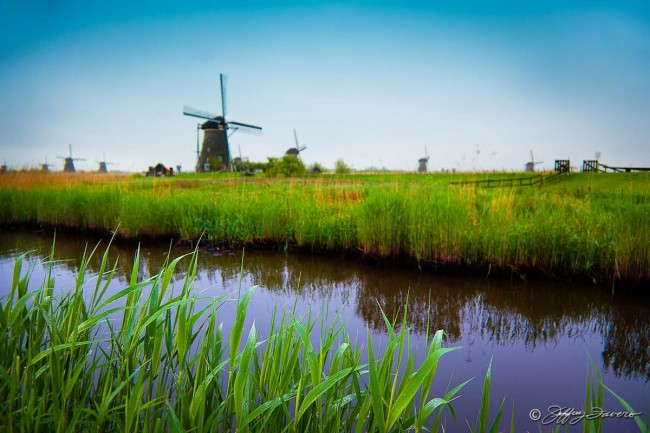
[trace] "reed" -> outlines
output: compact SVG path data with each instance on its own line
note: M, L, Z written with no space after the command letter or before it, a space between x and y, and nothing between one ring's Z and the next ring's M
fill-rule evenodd
M74 287L61 291L54 287L51 260L46 263L46 279L34 289L30 269L24 270L24 255L15 260L12 286L0 305L0 326L6 338L0 339L0 428L4 431L240 431L323 431L419 431L442 411L462 386L443 396L415 406L416 393L428 397L438 360L451 349L442 347L442 330L432 336L427 358L418 362L410 354L408 346L410 331L404 322L398 334L392 322L385 320L391 334L385 348L377 354L380 360L376 370L373 348L369 346L371 387L367 388L368 365L360 363L362 348L351 343L340 322L322 325L318 345L312 344L313 318L298 319L289 310L272 319L268 335L261 339L254 323L246 333L244 327L248 304L255 287L237 294L235 320L227 337L218 320L221 305L234 300L224 296L207 300L207 306L197 307L202 300L192 286L196 273L197 253L171 260L155 275L144 280L138 275L139 257L136 253L129 285L112 295L106 295L118 265L109 263L105 252L97 277L89 276L88 266L93 250L82 259ZM399 380L394 374L396 353L398 361L407 357L407 374ZM181 260L189 262L183 278L173 282ZM379 381L382 385L378 391L371 385Z
M35 180L26 175L0 176L0 199L5 205L0 211L0 223L23 223L91 229L112 230L119 225L125 237L151 236L196 239L204 235L210 240L238 245L253 243L331 251L359 251L378 258L407 259L425 267L446 268L453 267L486 274L498 270L503 274L591 278L595 281L648 282L650 276L650 175L642 173L573 174L550 185L512 189L480 189L470 186L449 186L448 181L504 175L477 174L416 176L411 174L351 175L297 179L238 178L230 176L187 176L169 179L124 178L103 181L66 176L51 187L45 173Z

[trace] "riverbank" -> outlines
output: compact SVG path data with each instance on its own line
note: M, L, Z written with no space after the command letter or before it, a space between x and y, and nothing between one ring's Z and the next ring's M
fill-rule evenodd
M0 223L110 231L118 227L121 236L132 239L145 237L195 240L200 238L230 246L263 245L278 248L303 248L311 251L359 254L376 260L407 261L423 268L480 273L487 276L506 275L516 278L581 278L606 283L644 284L650 281L650 177L647 173L573 174L543 186L493 189L448 185L453 181L512 176L516 174L431 174L427 175L397 174L334 176L293 179L245 178L228 175L184 175L173 178L155 179L130 176L24 172L3 174L0 178Z

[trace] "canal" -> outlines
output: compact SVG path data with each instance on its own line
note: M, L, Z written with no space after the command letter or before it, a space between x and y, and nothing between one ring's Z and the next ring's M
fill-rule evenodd
M425 331L443 329L447 335L446 346L461 348L442 357L434 386L434 394L443 395L445 390L473 377L454 404L458 421L447 420L447 431L468 432L466 419L473 423L478 413L483 377L492 358L492 408L494 413L504 398L506 407L501 430L507 430L514 403L517 431L546 431L557 424L544 426L531 420L529 414L537 408L544 418L552 405L580 410L584 407L586 377L592 362L602 376L604 383L627 401L646 421L650 400L650 296L637 293L611 292L611 288L569 283L508 281L431 274L396 267L372 265L338 257L322 257L267 251L231 251L209 248L201 250L195 288L204 296L215 296L237 292L239 287L259 286L249 308L247 328L255 321L263 336L274 309L296 309L297 314L342 321L353 341L364 342L367 328L377 346L387 337L380 309L390 317L403 313L407 305L406 319L416 335L412 343L418 359L423 359ZM43 265L52 246L52 234L5 229L0 237L0 298L8 293L15 257L28 251L34 284L42 281ZM71 286L84 250L93 248L100 240L58 234L55 245L56 289L62 291ZM188 246L171 243L142 244L140 271L145 276L157 273L170 252L172 257L190 253ZM109 290L115 291L125 286L137 245L115 243L111 248L111 261L118 260L119 271ZM638 431L632 420L605 419L603 431ZM227 302L219 311L226 329L235 314ZM606 395L603 410L619 411L624 409L611 396ZM91 264L96 272L108 239L103 239ZM582 431L582 424L569 426L569 431Z

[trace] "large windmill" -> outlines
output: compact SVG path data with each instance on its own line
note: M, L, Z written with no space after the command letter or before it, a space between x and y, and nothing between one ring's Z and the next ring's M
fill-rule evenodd
M542 162L544 161L535 161L532 150L530 152L530 157L531 157L530 161L525 164L525 172L535 172L535 165L544 163Z
M99 165L98 172L101 173L108 173L107 166L115 163L111 162L107 162L106 159L105 152L103 155L103 160L101 161L96 161Z
M427 173L428 171L428 162L430 157L427 150L425 145L425 157L418 160L418 172L421 173Z
M220 116L194 109L184 105L183 114L208 120L201 125L204 132L202 148L198 157L198 171L232 171L232 160L228 143L228 137L237 130L250 133L261 133L262 129L261 127L244 123L226 120L226 77L220 73L221 103L222 115Z
M65 160L64 165L64 172L75 172L74 162L75 160L80 161L85 161L85 159L81 158L73 158L72 156L71 143L69 146L69 157L65 157L57 156L57 158Z
M285 153L285 155L292 155L296 156L300 158L300 152L304 151L306 149L306 145L299 146L299 142L297 136L296 130L294 128L294 133L295 147L288 149Z

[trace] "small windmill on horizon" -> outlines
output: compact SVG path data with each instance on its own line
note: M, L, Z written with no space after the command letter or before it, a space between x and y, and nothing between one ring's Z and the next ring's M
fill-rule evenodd
M48 164L47 157L46 155L45 157L45 161L44 163L40 163L41 169L44 172L48 172L51 165L52 164Z
M525 172L534 172L536 171L535 166L544 162L542 161L535 161L532 150L530 152L530 161L525 164Z
M293 132L294 132L295 147L293 147L289 149L285 152L285 155L292 155L296 156L300 159L300 153L306 149L306 145L299 146L299 142L297 136L296 130L294 128Z
M62 159L64 159L64 172L75 172L76 170L75 171L74 161L85 161L85 159L83 158L74 158L72 157L72 153L71 144L69 144L69 157L65 157L57 156L57 158Z
M96 161L99 165L98 172L101 173L108 173L107 166L115 163L111 162L107 162L106 159L105 152L103 155L103 160L101 161Z
M418 162L418 173L427 173L428 171L428 162L430 158L426 146L425 147L425 157L419 159Z
M183 114L208 120L199 127L204 130L203 145L198 157L197 171L233 171L232 159L227 138L236 131L258 134L262 131L262 127L244 123L226 120L226 77L220 73L220 83L222 115L220 116L192 108L184 105ZM198 143L198 125L197 127L197 145Z

